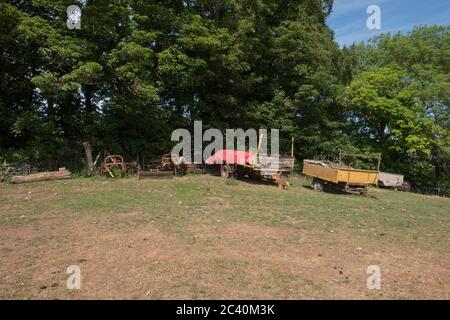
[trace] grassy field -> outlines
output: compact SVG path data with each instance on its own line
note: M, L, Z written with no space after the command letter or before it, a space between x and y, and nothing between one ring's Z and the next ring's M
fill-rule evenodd
M407 299L427 298L450 299L450 200L387 190L371 189L368 196L313 192L301 178L293 178L290 190L280 190L273 185L248 181L226 180L206 174L165 180L139 180L131 178L114 181L106 178L85 178L18 185L0 184L0 299L110 299L224 299L228 298L247 299L343 299ZM82 277L80 290L66 289L66 268L70 265L79 265ZM378 265L381 270L381 290L367 289L368 265Z

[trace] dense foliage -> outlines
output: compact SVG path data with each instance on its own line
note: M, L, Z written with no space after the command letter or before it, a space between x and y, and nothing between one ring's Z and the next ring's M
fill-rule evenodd
M411 181L418 185L432 185L450 188L450 119L449 115L450 93L450 27L418 27L407 35L384 35L374 39L367 45L355 45L344 50L346 57L346 73L351 75L352 80L346 89L344 100L349 120L352 124L352 140L354 144L378 151L383 154L383 170L405 173Z
M448 27L421 27L406 35L383 36L371 42L339 49L326 22L333 1L313 0L88 0L84 1L50 0L13 0L0 2L0 157L9 161L26 161L48 167L81 166L83 159L82 141L90 141L98 151L104 148L132 159L146 155L159 155L171 149L170 135L175 128L190 127L195 120L202 120L204 128L280 128L283 138L296 137L298 159L335 154L342 150L383 154L383 169L404 174L415 184L449 186L449 89L450 41ZM69 30L66 25L66 7L76 3L82 10L81 30Z

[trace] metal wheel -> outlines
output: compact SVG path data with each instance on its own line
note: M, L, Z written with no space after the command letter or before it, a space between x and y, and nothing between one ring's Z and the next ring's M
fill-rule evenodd
M221 165L220 171L221 177L226 178L226 179L230 177L231 175L231 168L226 164L222 164L224 165Z
M315 179L314 179L312 183L312 188L316 191L323 191L323 182L321 180Z

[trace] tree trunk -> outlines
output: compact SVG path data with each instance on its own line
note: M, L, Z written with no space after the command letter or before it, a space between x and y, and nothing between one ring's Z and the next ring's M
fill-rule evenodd
M93 91L92 87L88 86L85 86L84 94L85 96L85 102L86 112L89 114L95 111L95 110L94 106L92 102Z
M54 101L53 97L48 97L47 100L47 112L48 118L49 118L53 117L54 113Z
M90 143L89 142L85 142L84 141L83 146L85 150L88 167L91 172L92 170L94 165L93 163L92 152L92 148Z
M220 4L216 4L214 7L214 17L216 26L218 27L220 23L220 18L221 10L222 8Z

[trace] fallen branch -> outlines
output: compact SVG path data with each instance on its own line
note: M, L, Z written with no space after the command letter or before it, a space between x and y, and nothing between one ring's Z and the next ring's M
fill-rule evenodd
M15 176L11 178L11 183L16 184L32 182L46 181L51 180L56 180L69 179L71 176L70 172L64 168L60 168L58 171L50 172L43 172L29 175L25 176Z

